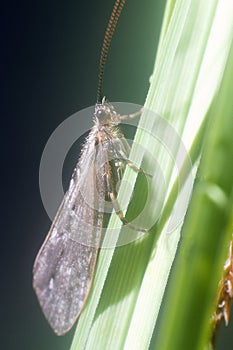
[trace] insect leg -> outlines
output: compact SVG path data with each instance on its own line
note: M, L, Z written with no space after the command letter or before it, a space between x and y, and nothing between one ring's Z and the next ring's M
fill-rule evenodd
M138 116L139 115L141 115L143 111L143 108L140 109L140 110L134 113L125 115L120 115L119 118L121 120L132 119Z
M106 180L107 190L112 203L114 209L119 218L125 226L126 225L135 231L146 232L144 233L148 232L148 230L134 225L128 222L124 215L122 211L119 203L115 194L114 188L113 188L114 186L111 180L110 174L108 171L106 175Z
M135 164L130 161L131 160L126 159L125 161L129 167L130 167L135 171L139 173L141 173L146 176L151 177L152 177L152 175L146 172L142 169L137 167Z
M120 153L121 158L125 161L128 166L132 168L132 169L138 173L141 173L146 176L151 177L152 177L152 175L146 172L142 169L138 167L132 162L128 159L124 152L120 151L119 153Z

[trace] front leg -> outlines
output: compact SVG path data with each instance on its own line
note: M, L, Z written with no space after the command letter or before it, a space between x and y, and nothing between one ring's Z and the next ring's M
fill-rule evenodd
M122 120L132 119L142 114L143 110L143 108L140 109L140 110L134 113L125 115L121 115L120 114L119 119Z

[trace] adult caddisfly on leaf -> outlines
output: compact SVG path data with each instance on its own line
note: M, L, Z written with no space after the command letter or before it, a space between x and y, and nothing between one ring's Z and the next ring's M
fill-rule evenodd
M102 90L104 71L107 55L112 37L119 17L126 0L116 0L107 28L102 49L100 62L99 79L94 117L94 124L84 144L80 158L74 171L69 188L65 195L49 232L36 258L33 269L33 285L43 312L50 325L58 335L64 334L71 328L78 317L86 301L92 282L101 236L105 200L106 196L110 199L117 214L123 223L136 230L146 232L147 230L133 225L126 220L117 201L116 183L121 179L124 169L127 164L137 171L145 173L128 160L129 147L118 127L122 119L132 118L141 112L126 116L119 115L103 95Z

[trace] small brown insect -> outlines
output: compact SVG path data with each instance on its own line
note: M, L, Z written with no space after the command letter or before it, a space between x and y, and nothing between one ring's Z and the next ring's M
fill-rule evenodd
M233 237L229 249L229 253L228 258L224 266L224 274L219 284L219 289L216 304L216 310L212 318L213 328L214 329L213 344L215 341L216 331L217 331L223 319L224 319L226 326L228 325L230 316L231 303L233 298Z

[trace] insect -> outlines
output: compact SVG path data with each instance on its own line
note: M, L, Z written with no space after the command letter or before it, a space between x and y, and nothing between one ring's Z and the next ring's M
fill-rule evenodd
M216 304L216 310L212 318L213 329L214 329L212 342L215 343L215 339L217 330L218 330L222 320L224 319L226 326L228 325L230 316L231 303L233 298L233 237L230 244L228 258L224 266L224 275L221 280L219 285L219 289Z
M126 0L116 0L106 31L101 54L99 73L99 82L97 92L97 101L94 114L94 124L84 144L81 155L70 182L69 188L65 195L47 236L36 258L33 269L33 286L44 314L50 325L57 335L63 335L71 328L78 317L87 299L93 277L101 236L105 200L106 196L112 203L114 209L123 223L136 230L147 232L147 230L136 227L126 220L117 201L116 184L121 178L127 164L138 172L145 173L128 160L129 146L117 126L126 117L132 118L141 113L140 111L128 116L120 116L103 95L102 90L104 71L107 55L112 37L119 17Z

